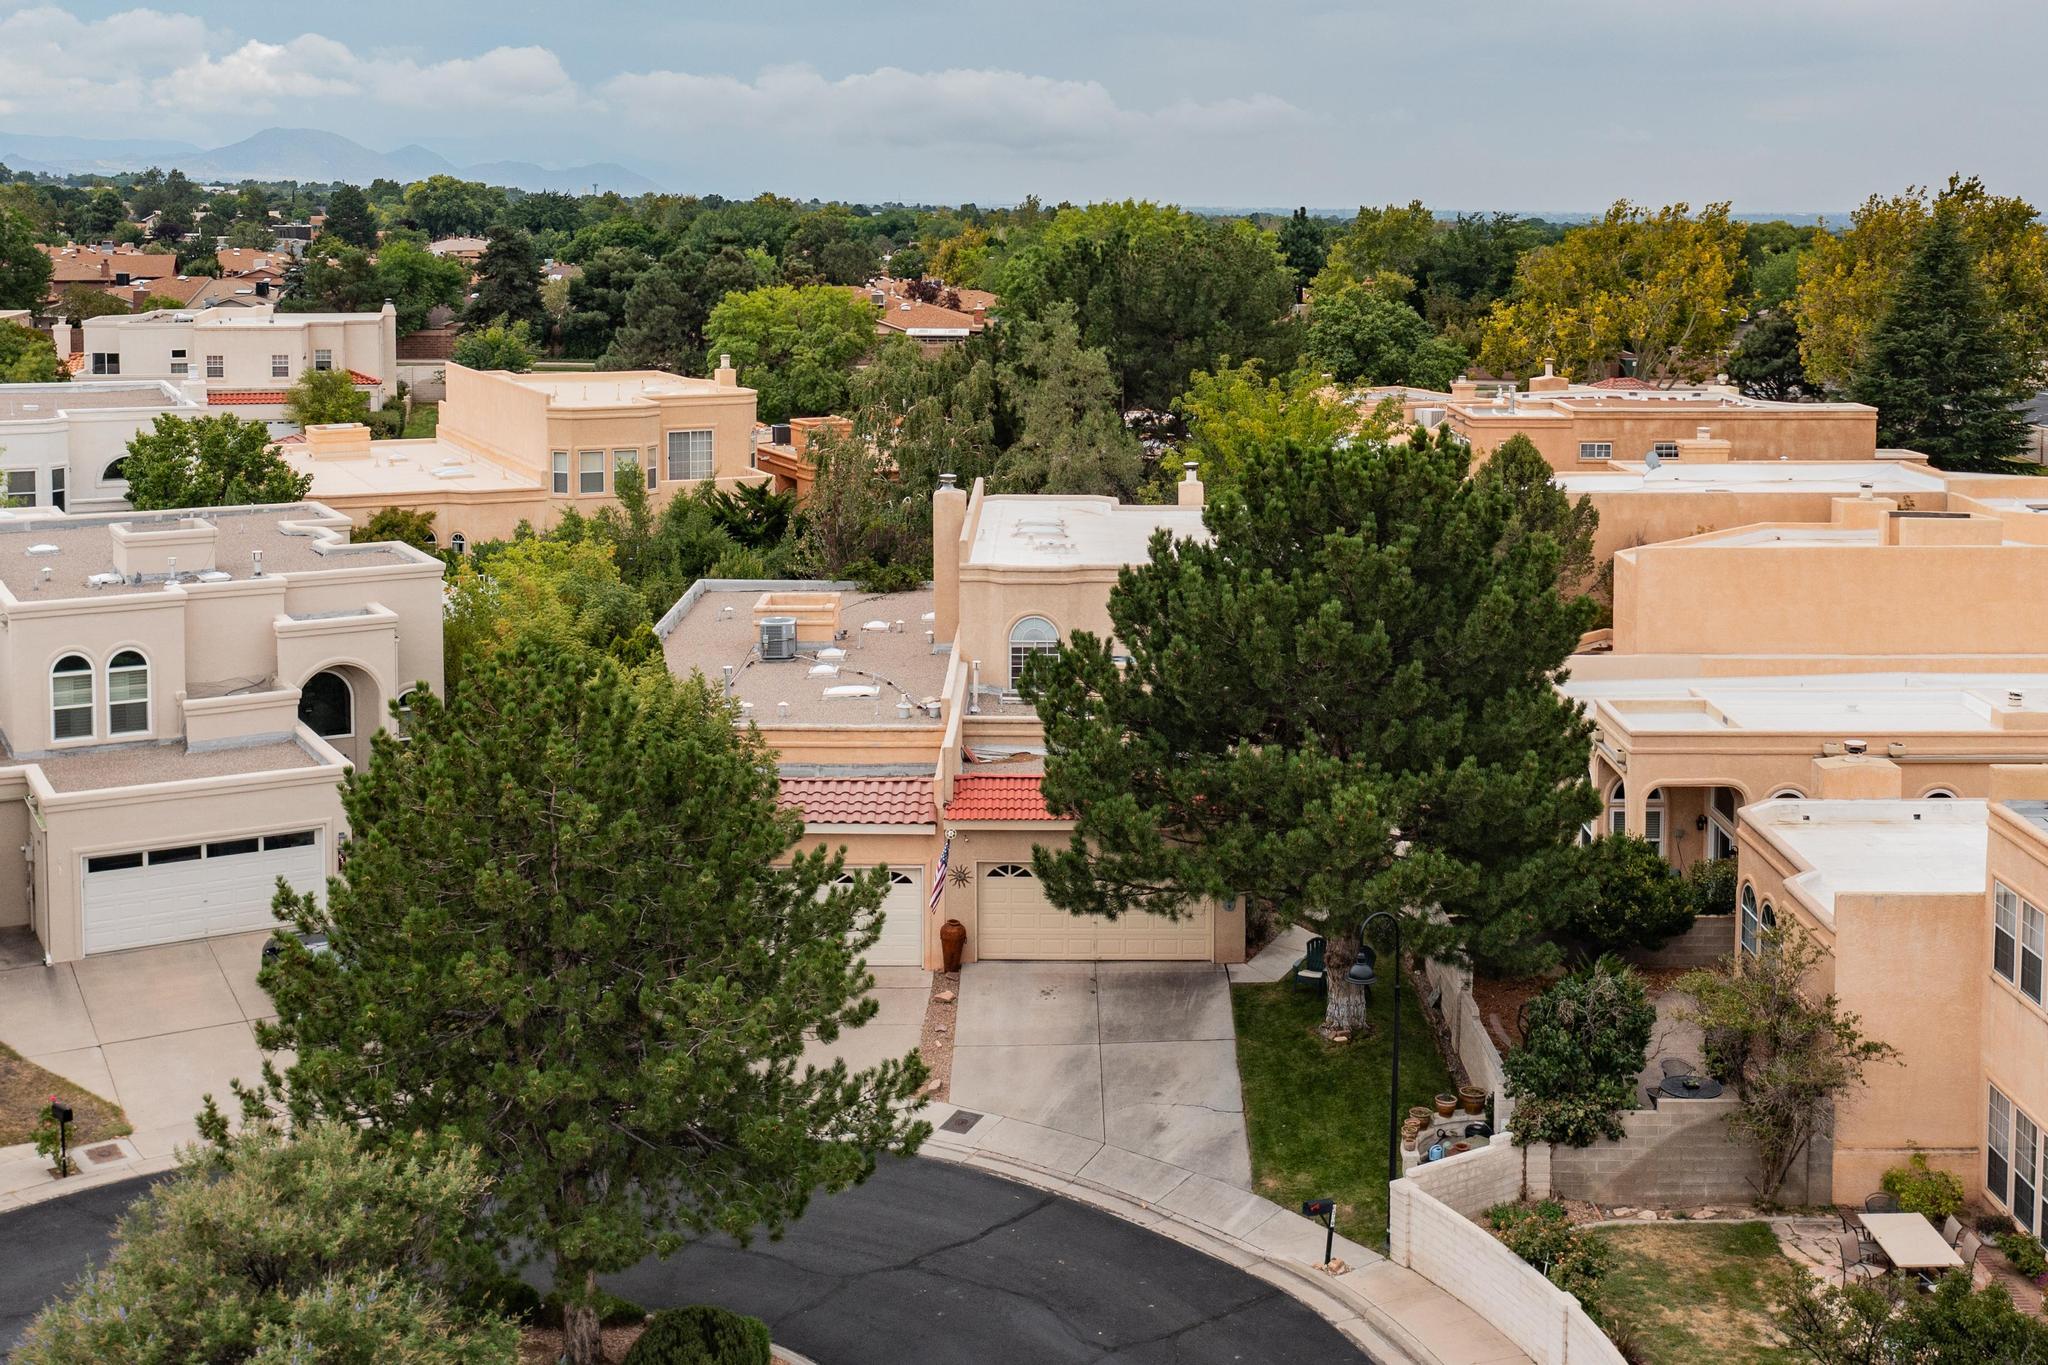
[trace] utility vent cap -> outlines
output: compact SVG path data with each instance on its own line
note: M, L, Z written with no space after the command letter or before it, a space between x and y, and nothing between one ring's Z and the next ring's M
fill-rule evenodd
M788 661L796 656L796 619L791 616L772 616L760 618L759 652L763 661Z
M54 544L44 543L38 543L28 547L25 553L32 557L56 554L60 552L60 547Z

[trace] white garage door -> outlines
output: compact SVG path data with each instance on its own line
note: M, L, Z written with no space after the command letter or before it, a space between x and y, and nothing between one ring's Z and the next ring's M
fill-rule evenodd
M277 878L283 876L296 891L322 891L326 869L319 832L308 830L88 857L83 875L84 951L94 953L276 927L271 908Z
M1136 961L1155 960L1210 961L1213 955L1212 907L1205 905L1178 921L1137 911L1112 921L1093 916L1076 916L1051 904L1029 866L1015 863L980 864L978 905L979 941L975 951L980 959L1088 960Z
M907 871L891 868L889 887L882 904L884 916L879 939L868 951L865 959L870 966L922 966L924 961L922 928L925 915L925 905L922 870ZM839 880L851 883L854 872L869 869L851 869Z

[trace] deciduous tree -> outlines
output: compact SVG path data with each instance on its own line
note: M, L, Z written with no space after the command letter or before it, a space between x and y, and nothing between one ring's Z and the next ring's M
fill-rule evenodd
M185 508L295 502L307 496L312 476L297 473L273 451L267 425L259 421L245 422L228 413L197 418L159 415L149 431L139 432L128 441L124 467L130 505L141 511Z
M1107 603L1116 643L1080 631L1028 678L1049 744L1043 790L1052 809L1077 821L1066 847L1040 850L1034 864L1057 905L1086 914L1179 913L1200 899L1242 895L1329 940L1329 1027L1363 1027L1362 997L1343 982L1365 917L1383 909L1401 917L1410 950L1522 966L1548 958L1531 941L1586 889L1572 840L1598 807L1584 770L1590 727L1551 683L1595 611L1558 593L1559 546L1544 530L1562 511L1521 507L1508 486L1467 478L1467 451L1446 441L1306 444L1279 442L1248 454L1242 476L1207 503L1208 542L1155 537L1147 561L1124 570ZM1524 495L1549 504L1564 496L1547 482Z
M1443 391L1466 366L1467 357L1461 345L1435 334L1426 321L1408 303L1389 298L1368 284L1350 284L1318 288L1311 302L1307 344L1310 360L1326 369L1340 383L1406 384Z
M51 259L37 246L34 230L27 220L11 210L0 209L0 309L36 309L41 307L52 271Z
M1306 370L1269 378L1256 361L1238 367L1193 375L1188 391L1175 402L1175 410L1187 424L1188 438L1183 454L1197 461L1199 475L1211 490L1237 480L1257 452L1290 442L1307 448L1326 444L1361 425L1357 411L1326 394L1323 377Z
M435 513L410 508L386 507L375 513L365 525L351 528L350 538L352 542L365 543L396 541L430 551L436 550L438 544L435 532Z
M823 415L843 411L848 399L848 376L853 364L874 347L875 308L865 297L836 286L784 286L755 289L727 295L710 313L705 333L711 363L721 354L730 354L742 384L757 390L759 419L774 422L798 415Z
M466 331L457 339L450 356L456 363L472 369L522 373L532 370L536 357L527 322L521 321L509 323L502 317L485 326Z
M348 371L307 369L287 391L284 404L286 419L302 427L334 423L366 423L371 409L367 397L355 387L353 376Z
M68 381L69 373L49 338L34 329L11 322L0 322L0 383L47 383Z
M1634 1107L1636 1081L1644 1066L1657 1015L1640 977L1618 958L1610 955L1565 978L1530 1001L1524 1016L1521 1042L1502 1059L1507 1091L1517 1102L1510 1127L1518 1144L1555 1143L1584 1148L1600 1137L1622 1137L1621 1113Z
M631 679L616 663L534 642L477 667L448 701L416 692L405 746L380 731L371 762L343 787L351 838L349 866L324 899L279 890L279 908L301 928L327 931L332 951L316 956L291 945L260 975L280 1014L259 1041L297 1053L287 1081L295 1117L324 1114L361 1127L372 1146L408 1147L418 1132L444 1134L480 1147L496 1178L484 1232L501 1251L549 1260L565 1305L566 1355L579 1365L600 1360L595 1279L710 1234L778 1233L812 1197L866 1179L881 1153L913 1151L929 1129L906 1111L924 1072L913 1054L863 1071L806 1065L805 1048L874 1017L862 955L878 938L887 873L879 868L839 884L844 855L797 851L803 818L779 806L773 757L703 679L679 680L658 667Z

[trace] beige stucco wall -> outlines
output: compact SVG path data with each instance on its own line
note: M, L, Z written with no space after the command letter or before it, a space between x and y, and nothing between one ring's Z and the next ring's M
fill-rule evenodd
M1992 960L1993 914L1988 895L1979 908L1977 937L1970 947L1972 964L1978 969L1982 1063L1970 1101L1977 1126L1977 1142L1982 1143L1989 1086L1995 1086L2037 1123L2048 1123L2048 1013L1988 968ZM2041 832L1996 802L1990 808L1987 855L1989 878L2005 885L2036 906L2048 905L2048 847ZM1984 1161L1975 1158L1961 1174L1967 1188L1982 1199L1986 1187Z
M1733 407L1668 400L1613 402L1591 410L1572 410L1545 402L1529 404L1529 411L1506 412L1460 404L1448 406L1446 421L1471 443L1476 457L1482 457L1516 434L1526 434L1556 471L1599 469L1605 462L1579 460L1580 443L1611 443L1615 460L1639 460L1658 442L1693 441L1702 425L1710 430L1712 439L1728 442L1728 460L1870 460L1876 448L1876 409L1850 404L1787 405L1783 407Z
M379 381L370 403L374 409L396 395L396 313L384 311L344 315L274 313L265 307L191 313L168 310L140 316L116 315L84 320L78 345L84 353L117 352L121 358L121 378L155 378L194 382L203 388L273 390L290 384L314 366L316 350L331 351L331 368L353 370ZM219 379L208 378L206 357L221 355L224 371ZM174 372L173 349L184 349L185 373ZM286 356L286 375L275 375L272 356Z
M807 831L792 853L804 853L819 847L831 851L844 850L846 868L865 868L880 866L921 873L928 905L932 871L941 844L934 828L920 827L917 832L907 833L878 825L872 828L830 827ZM936 971L942 964L942 952L936 929L943 915L921 910L925 966ZM786 864L790 857L777 860Z

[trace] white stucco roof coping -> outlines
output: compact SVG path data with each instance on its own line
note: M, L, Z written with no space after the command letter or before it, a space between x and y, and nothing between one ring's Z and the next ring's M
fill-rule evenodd
M1207 540L1202 507L1125 504L1104 496L986 495L967 563L1024 568L1114 567L1146 561L1151 535L1163 527L1179 538Z
M1889 733L2012 732L1998 717L2014 711L2048 712L2048 674L1922 674L1894 673L1815 676L1708 677L1678 676L1566 681L1561 689L1566 695L1612 712L1634 733L1698 733L1732 731L1857 735L1860 730ZM2008 699L2016 691L2023 699L2017 708Z
M1647 464L1618 462L1601 471L1575 471L1558 474L1554 481L1568 493L1698 493L1776 489L1791 492L1857 494L1867 482L1875 494L1941 492L1947 487L1945 480L1922 467L1893 461L1857 462L1829 461L1771 461L1760 460L1705 464L1664 463L1652 470Z
M1741 809L1740 818L1750 828L1788 854L1803 871L1787 882L1831 920L1837 897L1844 894L1963 895L1983 892L1986 886L1988 802L1968 799L1889 800L1785 800L1764 801Z

